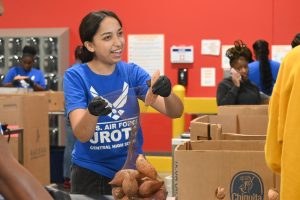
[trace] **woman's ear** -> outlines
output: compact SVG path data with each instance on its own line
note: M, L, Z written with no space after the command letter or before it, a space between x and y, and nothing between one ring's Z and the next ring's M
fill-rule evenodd
M88 51L93 52L95 51L91 42L87 41L86 42L85 40L84 45L88 50Z

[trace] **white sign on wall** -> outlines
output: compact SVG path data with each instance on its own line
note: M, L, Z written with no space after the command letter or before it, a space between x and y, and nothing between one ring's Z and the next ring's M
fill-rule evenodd
M193 46L172 46L171 49L171 63L193 63L194 61L194 50Z
M151 75L157 70L159 70L163 75L164 71L164 35L162 34L129 34L128 37L128 62L134 63L142 67L143 68Z
M204 55L212 55L216 56L220 55L220 51L221 41L219 40L202 40L201 43L201 54Z
M276 61L281 63L283 59L292 48L291 45L272 45L272 60Z
M221 54L222 58L222 68L225 69L230 69L230 64L229 59L226 55L227 50L232 47L234 46L232 45L222 45L221 52L222 50L222 56Z
M214 67L211 67L207 68L201 68L200 74L201 80L201 86L204 87L214 87L216 84L216 69Z

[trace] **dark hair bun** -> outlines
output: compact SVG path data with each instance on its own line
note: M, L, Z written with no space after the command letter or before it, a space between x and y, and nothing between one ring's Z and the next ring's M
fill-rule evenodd
M244 57L247 61L248 62L250 62L252 59L252 55L251 51L247 46L242 40L238 40L234 41L234 47L229 48L226 52L226 56L229 58L230 62L231 65L233 61L239 59L240 57Z

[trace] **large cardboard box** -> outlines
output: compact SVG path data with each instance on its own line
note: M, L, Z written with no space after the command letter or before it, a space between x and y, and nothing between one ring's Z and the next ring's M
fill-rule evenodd
M49 147L48 106L48 101L47 97L43 94L36 92L37 93L0 95L0 121L7 124L12 125L16 125L24 129L23 136L23 163L24 167L28 169L42 184L46 185L50 183L50 162L49 153L50 149Z
M177 146L174 153L175 161L174 168L175 172L174 182L175 180L175 195L180 200L211 200L216 199L215 192L219 186L225 188L225 200L252 199L267 199L268 189L276 187L276 177L266 166L264 154L265 141L233 141L223 140L217 141L213 140L189 141Z

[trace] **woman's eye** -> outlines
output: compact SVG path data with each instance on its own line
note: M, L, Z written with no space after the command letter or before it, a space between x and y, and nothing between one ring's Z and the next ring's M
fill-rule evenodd
M123 31L121 31L117 34L120 36L123 36Z
M102 39L106 40L110 40L111 38L111 36L106 36Z

